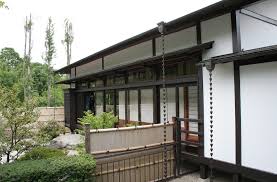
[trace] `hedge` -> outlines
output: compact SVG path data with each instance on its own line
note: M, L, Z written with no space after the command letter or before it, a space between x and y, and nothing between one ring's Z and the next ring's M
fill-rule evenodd
M58 157L46 159L38 160L33 160L19 161L7 164L0 165L0 181L3 182L54 182L60 181L73 182L93 181L93 175L95 170L96 164L94 160L91 156L87 155L80 155L82 156L62 157Z
M18 159L21 160L31 160L46 159L55 157L59 157L66 156L65 152L62 150L53 148L41 147L38 147L34 148L30 151L26 152L23 156Z

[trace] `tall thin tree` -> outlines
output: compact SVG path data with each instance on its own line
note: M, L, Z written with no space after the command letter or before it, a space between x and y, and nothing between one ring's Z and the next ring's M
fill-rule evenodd
M25 102L31 94L31 72L30 63L31 65L31 59L32 41L32 25L33 27L32 17L30 13L29 20L27 16L26 18L24 27L25 37L24 48L24 52L23 71L23 78L24 96L24 97Z
M48 23L46 29L45 43L45 47L44 60L46 64L48 67L48 80L47 84L48 90L47 92L48 98L47 106L49 107L51 104L51 89L53 76L52 65L52 61L55 55L56 51L56 49L54 43L54 25L51 17L48 18Z
M65 19L65 25L64 40L62 40L62 43L65 47L67 59L67 65L69 65L71 61L72 45L74 39L73 34L73 28L72 23L68 20L70 19Z

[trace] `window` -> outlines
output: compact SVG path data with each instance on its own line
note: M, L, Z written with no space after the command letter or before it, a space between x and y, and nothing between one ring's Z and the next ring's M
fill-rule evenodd
M123 76L119 76L115 78L115 84L118 85L125 84L125 77Z
M145 81L149 80L153 80L154 76L153 78L153 72L151 68L147 68L137 71L130 72L128 77L128 81L131 82Z
M113 112L114 114L114 103L115 105L114 100L114 91L106 91L105 96L106 111L107 112Z
M96 81L95 83L96 87L103 87L104 85L104 84L103 80L99 80L101 79L97 80Z

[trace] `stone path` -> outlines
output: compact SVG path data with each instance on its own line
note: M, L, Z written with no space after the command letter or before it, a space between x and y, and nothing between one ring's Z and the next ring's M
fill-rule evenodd
M197 172L195 173L194 173L171 180L170 182L209 182L209 179L202 180L204 179L199 178L199 173ZM229 176L221 174L217 174L215 180L214 178L214 182L232 182L232 178Z

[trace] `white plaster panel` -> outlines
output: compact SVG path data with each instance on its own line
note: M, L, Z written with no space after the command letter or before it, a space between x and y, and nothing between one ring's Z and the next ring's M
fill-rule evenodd
M147 41L122 50L112 54L105 57L104 58L104 67L105 69L130 63L137 61L141 59L144 59L152 56L152 39L151 41Z
M194 26L189 28L173 33L169 34L165 36L165 52L170 52L194 46L197 44L197 40L196 27ZM159 55L161 54L162 50L162 43L161 38L157 38L156 41L156 54Z
M236 159L235 150L236 152L235 139L235 107L234 84L234 74L233 63L227 63L225 64L220 64L216 65L215 69L212 76L213 80L213 106L214 136L214 157L215 159L235 164ZM205 133L204 141L204 145L205 157L210 157L210 120L210 116L209 83L209 75L208 71L204 67L203 72L203 83L204 105L204 135Z
M231 20L231 16L230 14L226 14L203 22L201 22L201 29L202 41L203 43L211 41L215 41L213 46L214 47L210 49L203 52L203 60L208 59L212 57L231 53L233 52L232 33Z
M90 62L76 67L76 74L77 78L79 76L85 75L90 73L94 73L102 70L102 59L98 59Z
M176 117L176 99L175 95L176 95L175 87L173 88L166 88L167 94L167 102L166 104L167 108L166 117L168 121L172 121L172 117ZM161 94L160 101L160 112L161 124L163 121L163 99L162 94L163 96L163 91L161 87L160 92L160 96Z
M119 101L118 99L119 104L118 109L119 111L118 116L119 114L119 119L125 120L125 91L119 91L118 93L118 97Z
M130 90L129 93L129 113L130 121L138 121L138 91L136 90Z
M153 123L154 106L153 105L153 89L142 89L141 92L141 120L142 122Z
M277 62L272 62L270 63L265 63L241 66L240 71L241 107L241 123L242 161L242 165L248 167L272 173L277 174L277 143L276 139L277 123L277 117L276 113L277 103L277 99L276 95L277 91Z
M277 13L276 9L277 5L277 1L275 0L266 0L258 2L246 7L245 9L252 11L257 13L268 17L273 19L277 20Z
M242 49L247 50L263 47L269 46L277 44L277 27L273 25L264 22L242 14L240 15L241 25L241 43Z

